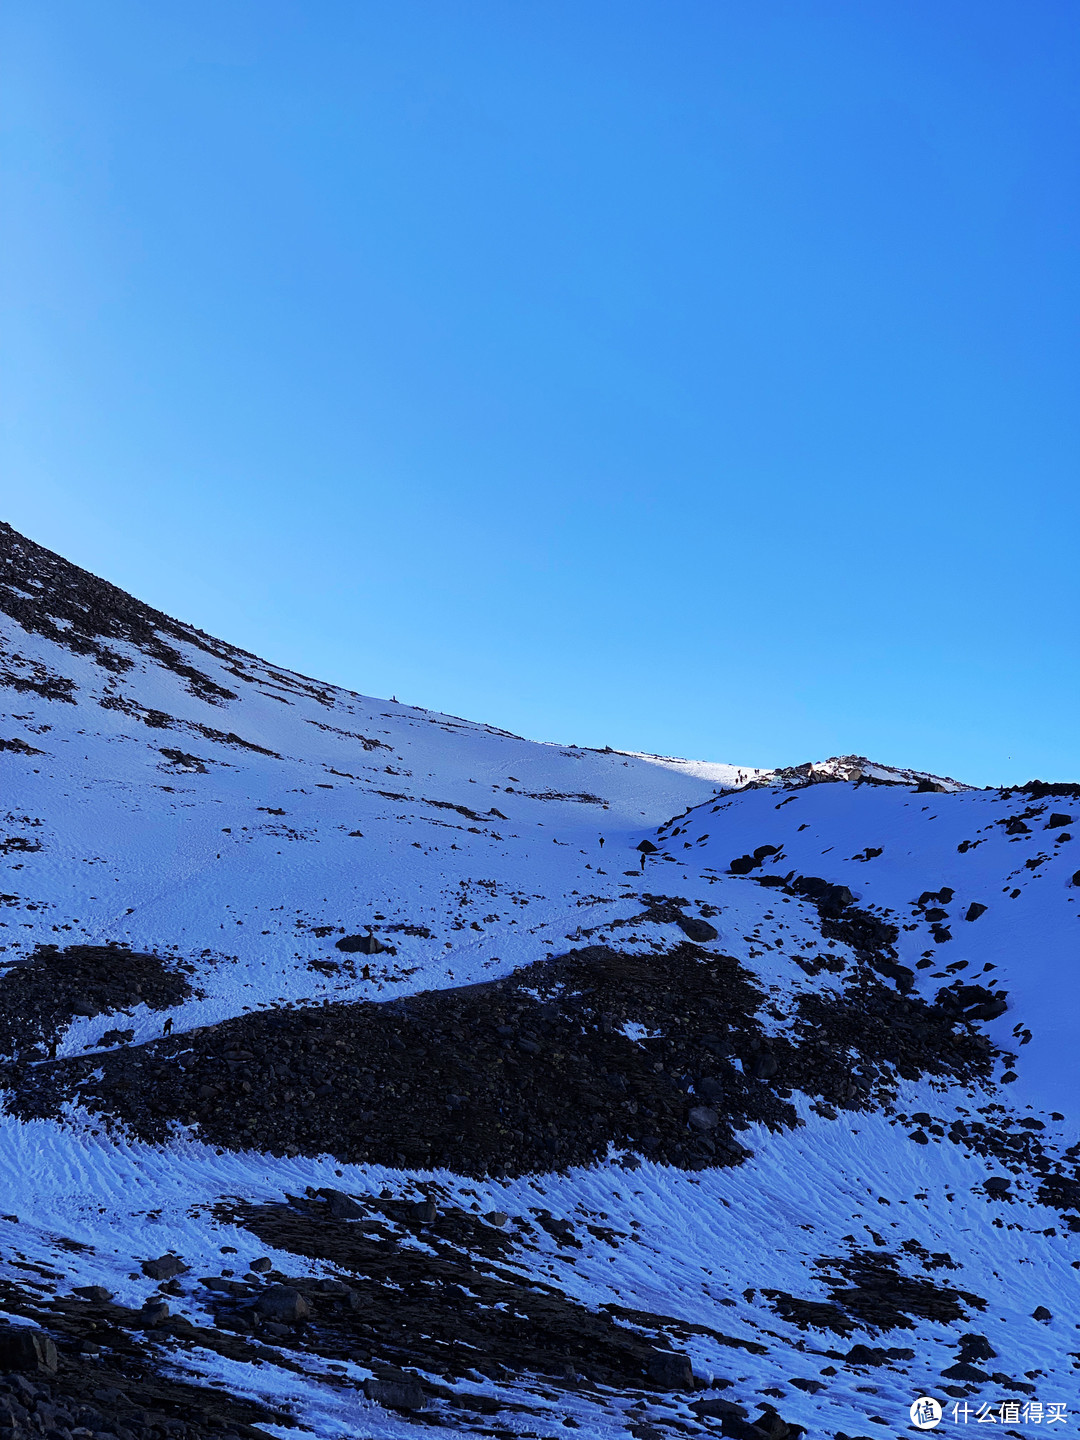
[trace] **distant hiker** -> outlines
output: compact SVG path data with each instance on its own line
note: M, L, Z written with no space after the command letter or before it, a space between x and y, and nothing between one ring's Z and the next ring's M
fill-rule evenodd
M646 859L646 855L643 851L640 856L640 864L641 872L644 873Z
M605 842L604 837L600 836L599 839L599 846L602 850Z
M162 1035L165 1036L171 1034L173 1027L173 1019L170 1017L165 1020L162 1031Z

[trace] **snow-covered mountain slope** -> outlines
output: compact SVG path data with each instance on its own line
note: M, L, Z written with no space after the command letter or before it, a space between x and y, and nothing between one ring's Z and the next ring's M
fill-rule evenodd
M943 1429L993 1421L1014 1435L1037 1423L1078 1431L1080 1216L1077 926L1080 790L1066 786L990 791L852 756L775 771L527 741L484 725L353 694L287 672L166 617L0 527L2 834L0 1050L7 1055L0 1137L6 1216L0 1216L0 1369L21 1366L36 1394L9 1392L63 1436L120 1422L127 1433L405 1435L432 1424L496 1435L585 1435L888 1436L914 1432L907 1407L923 1393L947 1406ZM28 1322L58 1343L55 1369L22 1340Z

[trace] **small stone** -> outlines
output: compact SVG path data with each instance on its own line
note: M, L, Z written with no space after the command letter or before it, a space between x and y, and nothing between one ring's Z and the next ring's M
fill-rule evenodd
M412 1218L423 1223L433 1223L438 1217L438 1210L434 1200L425 1199L413 1204L410 1211Z
M1011 1182L1007 1177L997 1176L992 1176L985 1180L983 1188L988 1194L995 1195L1006 1195L1009 1191Z
M486 1213L484 1217L488 1222L494 1226L499 1227L505 1226L508 1222L508 1215L504 1212L494 1210Z
M102 1286L91 1285L76 1287L72 1293L95 1303L108 1303L113 1297L113 1293Z
M1033 1311L1032 1318L1043 1323L1049 1323L1053 1317L1051 1312L1045 1307L1040 1305Z
M167 1304L163 1301L151 1299L146 1302L139 1314L143 1322L151 1326L156 1326L164 1322L171 1313Z
M965 921L971 922L979 918L989 908L984 904L972 901L965 915Z
M263 1256L250 1261L249 1270L260 1274L269 1271L272 1267L272 1261L267 1257Z

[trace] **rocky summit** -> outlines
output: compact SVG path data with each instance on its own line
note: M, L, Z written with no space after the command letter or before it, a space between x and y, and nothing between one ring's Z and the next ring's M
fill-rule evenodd
M1047 780L996 790L848 755L773 770L525 740L489 725L351 693L288 671L174 620L0 525L0 853L5 870L0 901L0 1436L69 1440L404 1436L441 1428L488 1436L884 1440L918 1431L910 1407L923 1396L942 1407L942 1434L983 1422L1010 1436L1080 1430L1080 1161L1079 786Z

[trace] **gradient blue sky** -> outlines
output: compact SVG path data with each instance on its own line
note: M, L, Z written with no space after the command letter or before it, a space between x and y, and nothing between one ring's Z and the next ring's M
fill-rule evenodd
M772 766L850 750L983 783L1080 776L1077 446L1080 7L1067 0L198 0L7 0L3 10L3 519L168 612L303 672L546 738Z

